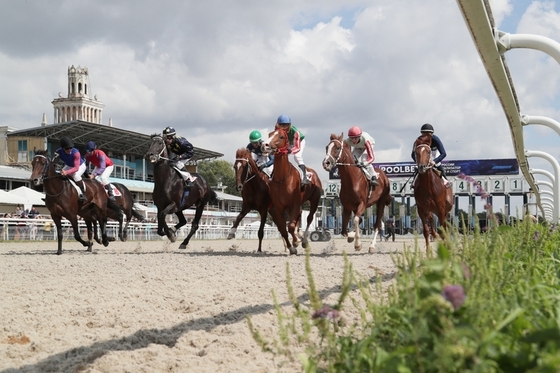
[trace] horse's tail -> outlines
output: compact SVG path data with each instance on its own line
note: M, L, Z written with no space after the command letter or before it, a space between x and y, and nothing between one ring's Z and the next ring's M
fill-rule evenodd
M209 188L209 195L208 204L217 204L218 202L217 198L217 194L213 189Z
M134 217L141 222L145 221L145 217L137 210L133 208L132 207L131 212L133 216Z

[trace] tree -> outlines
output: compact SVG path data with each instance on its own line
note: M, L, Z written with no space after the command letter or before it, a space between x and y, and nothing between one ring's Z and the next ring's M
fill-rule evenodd
M216 187L220 181L226 188L225 193L238 196L242 194L236 190L235 183L235 174L233 170L233 166L230 162L223 160L214 160L212 161L202 161L197 164L197 173L199 173L205 177L210 186Z

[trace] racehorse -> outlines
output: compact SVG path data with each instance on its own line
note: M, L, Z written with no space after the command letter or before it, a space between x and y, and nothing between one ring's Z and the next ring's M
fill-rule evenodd
M296 229L301 219L301 205L309 200L310 208L306 228L302 238L302 247L308 248L309 228L319 204L322 191L321 182L315 170L307 166L307 170L310 175L309 184L302 187L299 171L289 162L288 155L289 140L286 130L278 128L269 134L269 138L262 145L263 151L274 153L274 171L269 184L269 188L272 204L275 208L271 212L290 254L297 254L298 238L296 234ZM287 213L289 222L287 232L285 214ZM288 232L292 235L293 247L288 237Z
M165 142L161 135L155 134L151 136L151 143L147 155L150 161L154 166L154 182L153 199L157 209L158 228L157 233L161 236L166 235L171 242L176 242L176 231L187 223L182 211L196 205L195 215L191 225L190 231L185 239L178 248L181 249L186 249L191 238L198 230L199 224L204 208L206 204L215 202L217 196L215 191L210 188L206 180L202 175L195 173L190 174L196 177L192 187L186 187L184 178L171 166ZM166 215L175 213L179 221L176 225L170 228L165 221Z
M102 185L96 181L85 179L87 203L78 200L78 193L70 181L56 172L54 161L49 158L46 150L38 150L32 161L32 170L30 178L31 183L36 186L43 185L45 194L45 202L57 229L58 248L57 255L62 254L62 246L63 232L61 222L63 216L71 223L75 239L87 248L88 253L92 251L92 228L93 222L97 221L100 227L103 245L108 246L109 241L106 233L107 207L107 196ZM78 215L84 219L87 228L88 242L82 239L79 232L78 221Z
M236 177L236 186L237 190L242 192L243 201L241 210L228 234L228 239L234 239L237 228L242 220L251 210L256 210L259 214L261 219L258 234L259 241L258 252L262 252L262 242L264 235L264 228L269 209L271 206L270 196L268 187L269 177L266 173L258 171L258 167L252 156L251 152L245 148L241 148L236 151L236 158L233 166Z
M376 207L376 220L375 224L374 235L369 247L369 253L375 249L376 237L380 229L385 207L391 202L393 198L390 194L389 180L383 170L376 168L373 169L378 173L379 186L370 186L370 182L362 170L355 161L352 155L350 148L343 140L343 133L339 136L331 134L330 141L326 147L326 155L322 163L325 170L330 172L333 167L337 166L340 177L341 186L340 191L340 200L342 207L342 229L341 234L346 237L348 242L354 241L354 246L355 250L361 250L362 245L360 241L360 230L359 225L366 208L375 205ZM348 224L352 213L354 213L353 226L354 232L348 232Z
M430 233L434 239L437 238L437 234L432 213L437 216L440 224L447 225L446 217L453 207L453 196L450 188L445 188L443 181L436 172L431 161L431 136L424 134L417 138L414 144L414 149L418 175L415 182L414 189L414 198L415 198L419 217L421 218L423 226L423 233L426 244L426 248L430 249L429 239Z
M134 208L134 200L132 195L126 186L120 183L113 183L112 184L117 191L114 190L115 198L115 202L108 201L109 207L107 210L107 218L118 221L119 225L118 236L121 241L125 242L127 239L127 230L133 216L140 221L145 221L144 217ZM94 237L98 243L99 241L97 234L97 225L94 221ZM127 218L123 228L123 214Z

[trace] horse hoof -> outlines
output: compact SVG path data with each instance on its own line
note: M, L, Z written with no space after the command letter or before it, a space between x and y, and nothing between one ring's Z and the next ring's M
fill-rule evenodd
M108 242L111 242L116 241L115 237L112 237L108 236L107 239Z
M233 234L228 234L227 239L230 240L235 238L235 235Z
M183 249L181 250L187 249L187 245L183 244L182 243L179 247L179 249Z
M362 245L358 245L360 246L355 246L355 251L361 251L362 247Z
M370 246L368 250L368 253L372 253L375 252L375 246Z
M348 243L352 243L354 241L354 237L347 237L347 241Z
M169 240L172 242L170 243L172 243L176 242L176 238L177 239L175 235L170 233L170 234L167 235Z
M289 248L290 254L291 255L297 255L297 250L294 246L293 248Z

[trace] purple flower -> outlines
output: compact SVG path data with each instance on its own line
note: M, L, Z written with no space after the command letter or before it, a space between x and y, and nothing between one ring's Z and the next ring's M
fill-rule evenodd
M461 306L464 302L466 298L463 287L460 285L446 285L443 290L442 295L448 302L450 302L456 312Z
M328 306L323 306L322 308L314 312L312 316L313 319L321 318L329 320L334 320L339 319L340 315L338 311Z
M533 238L534 241L537 241L540 237L540 233L539 231L535 231Z

